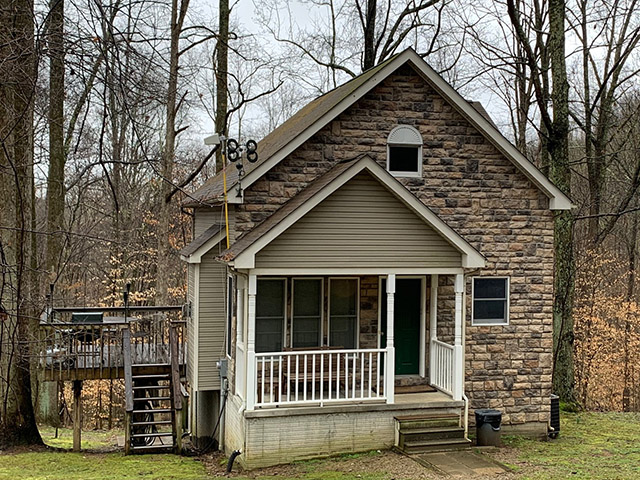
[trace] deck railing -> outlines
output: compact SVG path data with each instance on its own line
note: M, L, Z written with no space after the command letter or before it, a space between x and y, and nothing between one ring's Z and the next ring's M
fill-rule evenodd
M291 351L255 354L256 390L256 407L287 405L323 405L333 403L385 402L384 380L386 371L386 349L328 349L326 350Z
M133 364L167 364L171 361L170 338L172 325L176 329L179 365L184 365L186 361L187 328L178 308L163 311L146 309L142 312L131 309L131 316L123 317L105 317L104 322L78 322L62 321L54 316L54 321L42 321L39 326L40 340L40 367L44 370L46 379L61 380L111 378L124 378L123 333L125 329L129 329L131 341L131 360Z
M442 391L451 395L453 391L454 375L454 346L438 340L431 340L431 360L433 364L432 373L431 384Z

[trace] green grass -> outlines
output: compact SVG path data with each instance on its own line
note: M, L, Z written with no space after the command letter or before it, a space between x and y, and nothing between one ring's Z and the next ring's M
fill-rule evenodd
M95 454L48 452L41 451L6 455L0 455L0 479L47 480L77 480L137 479L141 480L162 479L203 479L207 478L204 467L197 459L179 457L174 455L161 455L125 456L121 453Z
M598 413L563 413L560 436L555 440L543 442L515 437L505 437L505 444L518 450L517 459L527 463L524 465L511 466L525 479L569 478L576 479L640 479L640 414Z
M496 455L500 460L507 461L518 479L633 479L640 478L640 414L590 413L563 413L561 434L557 440L543 442L516 437L503 438L509 449L502 449ZM121 451L108 451L115 448L117 436L123 433L117 432L83 432L83 447L94 452L75 453L46 450L20 450L10 453L0 453L0 479L50 480L163 479L200 479L215 478L215 474L208 476L204 465L198 459L167 455L124 456ZM381 480L390 478L388 473L368 466L378 452L340 455L334 458L299 462L289 467L252 472L251 478L286 480ZM41 431L45 443L58 448L70 448L72 444L72 430L60 429L58 438L54 438L54 429L44 427ZM239 480L246 477L235 477Z

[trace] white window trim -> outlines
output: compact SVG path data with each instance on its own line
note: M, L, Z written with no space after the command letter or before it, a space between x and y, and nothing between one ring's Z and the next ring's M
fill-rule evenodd
M390 141L389 139L394 133L396 131L400 129L410 129L414 131L421 140L422 138L420 132L415 127L408 125L398 125L392 129L387 138L387 152L386 169L393 177L408 178L422 178L423 160L423 140L419 143ZM390 147L418 147L418 171L392 171L390 168Z
M320 293L320 326L318 342L318 349L323 345L324 331L324 281L323 277L292 277L291 296L291 311L290 315L291 319L290 337L289 348L296 348L293 346L295 318L294 314L295 288L295 280L316 280L320 281L321 288Z
M283 307L283 319L282 338L282 342L283 350L286 346L286 338L288 318L288 284L287 277L257 277L257 283L261 280L280 280L284 282L284 286L283 299L284 302ZM256 302L256 312L254 330L256 327L258 318L257 313L257 300Z
M475 276L471 278L471 321L472 326L506 326L510 324L510 276ZM505 321L479 322L481 323L476 322L474 310L475 296L475 279L502 279L506 280L506 302ZM482 300L492 300L490 299L479 299Z
M360 277L334 277L328 277L327 315L327 346L331 346L330 338L331 322L331 280L350 280L355 279L357 283L356 318L356 340L355 349L359 349L360 339L360 320L361 300Z

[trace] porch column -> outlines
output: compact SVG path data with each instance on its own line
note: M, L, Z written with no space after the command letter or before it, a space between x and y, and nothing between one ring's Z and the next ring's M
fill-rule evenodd
M256 399L256 393L257 389L256 384L255 355L255 335L256 303L257 281L256 275L250 274L248 284L248 300L247 337L247 351L246 382L247 387L246 396L246 410L254 410Z
M464 279L464 274L457 274L455 277L455 319L454 342L454 356L453 400L462 400L464 385L464 363L462 341L463 305Z
M435 378L436 359L435 358L435 348L432 347L433 343L437 338L437 313L438 291L438 286L439 278L438 274L432 274L431 277L430 300L430 308L429 319L430 323L429 350L429 381L432 385Z
M394 403L395 371L395 358L394 335L394 307L395 301L394 299L396 278L395 274L389 274L386 281L387 301L387 315L386 350L385 392L386 390L387 403Z

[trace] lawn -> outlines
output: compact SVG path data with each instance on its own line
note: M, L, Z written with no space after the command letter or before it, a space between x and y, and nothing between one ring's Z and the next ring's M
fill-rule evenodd
M516 437L505 437L505 448L485 453L509 466L513 472L504 476L509 478L526 479L568 478L577 479L640 479L640 414L588 413L563 413L561 436L555 441L543 442ZM117 438L122 432L83 432L83 454L43 449L0 452L0 479L50 480L163 479L209 479L224 475L224 458L215 454L199 458L164 455L124 456L117 446ZM234 475L238 480L246 478L289 480L405 480L438 478L437 474L421 466L409 458L389 452L371 452L363 454L346 455L324 460L315 460ZM46 443L54 447L65 449L72 446L71 430L61 429L56 439L53 429L45 428L41 432Z
M506 449L502 449L495 457L506 463L518 473L517 478L528 479L568 478L577 479L640 479L640 414L626 413L563 413L559 439L547 442L542 442L515 437L505 437Z

